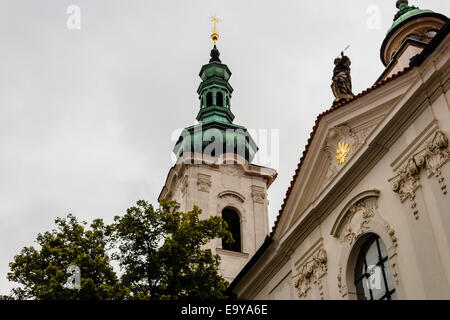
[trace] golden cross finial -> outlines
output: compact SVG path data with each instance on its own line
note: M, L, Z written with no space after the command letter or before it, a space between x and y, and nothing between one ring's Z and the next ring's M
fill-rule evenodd
M219 36L217 32L217 29L216 24L220 22L219 18L216 17L216 15L210 17L211 21L212 22L214 23L213 28L213 34L212 32L211 37L214 42L214 47L216 44L217 39L218 41Z

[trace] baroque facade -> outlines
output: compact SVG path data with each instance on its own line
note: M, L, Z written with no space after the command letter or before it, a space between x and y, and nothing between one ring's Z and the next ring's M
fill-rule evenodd
M381 59L386 69L372 87L359 94L339 100L339 94L335 94L337 100L330 109L319 116L295 174L273 229L251 260L230 285L229 292L239 299L450 299L450 197L447 186L450 176L450 79L449 24L446 16L412 6L405 0L398 0L397 5L398 11L381 47Z
M174 148L178 161L170 171L158 200L177 200L181 210L189 210L195 205L200 207L205 218L214 215L221 216L227 221L235 242L231 244L217 239L207 246L221 256L220 272L230 283L227 293L241 299L450 299L450 196L446 187L450 177L450 99L449 22L444 15L412 6L405 0L398 0L398 11L381 47L380 57L386 69L372 87L356 95L351 92L350 60L345 56L337 60L333 80L337 82L332 88L336 98L331 108L319 115L273 228L269 234L267 192L277 175L273 169L258 166L251 163L258 148L245 127L233 123L234 116L231 110L232 86L228 83L232 72L221 62L216 44L218 37L215 25L212 36L214 43L209 63L201 67L200 76L202 81L198 89L200 108L197 118L199 124L186 128Z

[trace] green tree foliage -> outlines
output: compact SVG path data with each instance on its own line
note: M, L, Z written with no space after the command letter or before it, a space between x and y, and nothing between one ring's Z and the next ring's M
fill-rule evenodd
M207 219L198 219L202 211L197 207L188 212L177 211L177 204L173 202L165 202L156 210L145 201L138 201L136 206L129 208L123 217L116 217L113 229L115 241L118 245L119 252L115 255L124 271L122 278L123 284L130 289L132 299L220 299L225 298L224 293L228 283L217 273L220 260L219 255L213 255L210 249L205 249L205 245L210 241L218 237L232 241L231 234L227 229L226 222L219 217L214 216Z
M79 222L74 216L69 214L66 218L59 218L55 219L56 229L38 235L36 241L40 248L28 247L23 248L20 253L14 257L14 261L10 263L10 271L7 276L8 280L18 283L22 286L12 289L13 296L18 299L33 299L44 300L63 299L67 300L92 299L111 299L124 297L126 291L121 288L119 281L111 265L107 252L108 237L107 228L101 219L94 220L88 229L86 228L87 222ZM81 273L81 286L79 290L65 286L69 276L66 269L71 265L79 266Z
M200 219L201 210L196 207L190 212L178 212L176 202L165 202L155 209L145 201L138 201L136 205L128 209L125 215L115 217L113 225L105 225L101 219L94 220L88 228L85 221L80 222L72 215L55 220L56 229L38 235L37 239L38 249L32 246L23 248L10 264L10 271L7 276L8 280L16 282L20 285L12 290L12 296L1 296L0 300L13 299L36 299L40 300L61 299L68 300L91 299L223 299L227 283L218 273L219 257L206 248L208 242L218 237L233 241L225 221L218 217ZM66 269L71 265L79 266L81 273L81 286L79 290L67 287L66 283L69 276ZM122 275L119 279L111 264L112 260L117 260Z

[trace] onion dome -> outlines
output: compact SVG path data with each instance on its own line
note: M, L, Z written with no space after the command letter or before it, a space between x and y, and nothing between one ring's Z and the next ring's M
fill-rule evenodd
M256 144L245 127L232 123L235 117L231 111L231 97L234 90L229 83L231 72L227 65L223 64L219 58L220 53L216 45L219 36L216 29L216 23L218 19L214 17L214 30L211 38L215 42L210 54L211 58L208 64L202 66L199 75L202 80L197 91L200 102L200 109L196 118L200 122L196 125L185 128L175 146L173 150L178 159L185 153L201 153L208 156L218 157L227 153L235 154L251 162L258 149Z

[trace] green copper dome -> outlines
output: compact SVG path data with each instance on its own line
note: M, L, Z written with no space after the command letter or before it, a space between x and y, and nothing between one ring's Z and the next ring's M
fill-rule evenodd
M202 80L197 91L200 102L200 109L196 118L199 122L199 124L185 128L180 137L173 150L178 159L185 153L202 153L209 156L218 157L226 153L233 153L245 158L249 163L253 159L258 149L254 141L244 126L233 124L234 116L231 110L231 97L233 90L228 81L231 76L231 72L227 65L223 64L219 58L220 54L215 45L213 46L210 62L202 67L199 75Z
M387 33L389 34L394 29L405 21L411 18L412 17L420 15L426 13L433 13L433 11L431 10L424 10L420 9L417 7L408 5L408 0L398 0L396 4L396 5L399 10L396 15L395 15L393 24L389 29Z
M423 44L427 44L432 37L430 31L436 32L438 30L447 22L448 18L442 14L434 12L431 10L423 10L408 4L408 0L397 0L396 5L398 9L397 13L395 15L393 24L389 29L380 49L380 58L384 66L388 66L392 61L396 61L393 58L395 54L403 44L406 39L410 39L419 41Z

